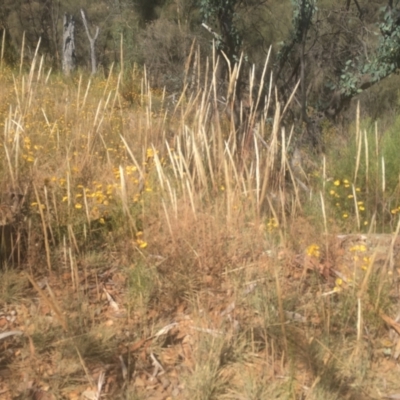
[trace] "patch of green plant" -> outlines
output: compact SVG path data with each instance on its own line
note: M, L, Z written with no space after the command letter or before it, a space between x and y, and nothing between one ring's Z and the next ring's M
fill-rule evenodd
M390 295L393 290L393 275L388 273L390 267L388 266L386 272L382 270L372 274L368 284L367 292L369 301L374 307L374 311L370 318L378 319L378 315L376 314L375 310L380 310L386 313L390 312L390 310L393 304L393 299Z
M354 134L354 125L349 130L352 137L346 139L343 146L335 146L327 158L329 160L327 181L325 185L325 192L330 212L343 226L353 230L358 225L359 230L368 231L370 222L374 218L378 230L382 232L391 231L395 228L394 218L400 211L400 190L399 181L400 167L397 150L400 145L400 139L397 133L400 126L400 118L397 118L392 126L382 134L376 130L374 125L369 120L361 121L358 137Z
M82 358L87 361L101 361L105 363L108 363L112 357L116 346L113 340L114 333L103 328L98 328L85 334L76 336L69 340L63 341L62 352L65 357L76 356L78 351Z
M144 307L148 304L155 286L156 282L155 272L147 265L143 262L139 260L134 264L126 271L127 275L128 300L130 304L134 305L135 308L137 308L138 304Z
M199 361L196 365L193 372L186 375L184 378L186 392L193 400L203 400L214 399L226 392L228 382L221 376L220 372L222 368L221 360L223 360L223 352L225 348L224 336L204 335L198 344L196 357Z
M58 326L50 326L45 319L40 319L35 326L36 330L32 333L31 337L35 348L38 353L45 353L50 352L50 350L54 348L54 343L58 341L63 335L62 332L62 328Z
M27 279L17 271L9 268L6 264L2 270L0 267L0 307L14 302L18 302L22 300L27 286Z

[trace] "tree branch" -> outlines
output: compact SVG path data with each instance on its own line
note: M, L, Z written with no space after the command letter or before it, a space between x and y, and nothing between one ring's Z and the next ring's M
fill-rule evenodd
M89 30L88 25L84 11L81 8L81 13L84 26L89 40L90 46L91 62L92 70L92 74L95 74L97 71L97 63L95 53L95 43L98 37L99 32L99 28L100 27L96 26L96 32L94 37L91 36Z

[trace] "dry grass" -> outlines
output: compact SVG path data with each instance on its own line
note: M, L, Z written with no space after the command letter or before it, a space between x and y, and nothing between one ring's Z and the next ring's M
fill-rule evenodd
M89 398L132 399L280 399L367 399L400 391L395 375L399 326L394 320L397 298L393 277L397 272L397 232L391 240L368 246L356 235L347 246L334 236L343 228L356 233L362 229L364 206L357 197L369 194L357 191L362 162L376 162L359 133L356 137L357 156L351 180L338 180L331 168L333 160L317 160L306 173L290 160L294 132L281 124L289 104L279 106L271 89L261 114L257 112L261 94L254 90L249 99L249 114L237 136L235 122L223 108L232 108L238 68L232 66L226 104L221 107L215 75L199 77L195 86L182 92L173 105L164 93L152 90L145 75L134 71L130 81L111 73L107 80L78 76L68 80L44 70L43 63L36 58L26 74L1 68L0 123L4 134L0 143L0 184L3 189L2 208L2 269L0 273L0 331L21 330L25 334L0 340L0 391L2 398ZM350 199L339 216L331 199L339 189ZM216 60L207 69L216 71ZM124 98L135 99L135 104L125 102ZM383 263L377 260L384 253Z

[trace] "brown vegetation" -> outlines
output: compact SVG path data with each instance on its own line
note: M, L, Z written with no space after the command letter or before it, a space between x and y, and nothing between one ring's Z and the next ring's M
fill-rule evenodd
M282 117L290 103L280 105L273 91L260 114L256 109L257 93L249 97L249 127L238 142L235 121L225 113L237 76L232 69L227 90L227 104L219 105L215 75L197 77L203 84L179 93L176 104L169 104L166 94L152 89L146 77L135 69L130 80L112 73L106 78L77 76L66 79L43 70L43 64L34 59L28 74L19 74L4 67L0 72L0 106L2 127L0 181L12 193L20 193L24 208L18 209L18 222L9 222L15 230L10 239L13 251L4 250L0 281L0 393L2 398L67 399L93 398L128 399L269 399L280 398L317 399L364 399L399 393L397 370L399 325L396 321L397 274L398 195L387 195L386 174L373 166L382 164L383 140L375 142L362 130L359 117L345 148L355 147L347 176L342 176L335 152L344 151L342 144L323 157L299 151L292 163L293 129L284 126ZM382 225L395 234L388 237L349 237L345 245L337 239L337 233L376 233ZM217 59L204 70L216 72ZM124 95L136 100L134 105L124 100Z

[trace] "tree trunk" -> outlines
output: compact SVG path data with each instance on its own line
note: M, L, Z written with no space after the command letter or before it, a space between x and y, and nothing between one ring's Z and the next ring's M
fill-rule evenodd
M64 27L63 38L63 66L62 64L64 74L68 76L73 72L76 66L75 45L74 33L75 27L75 23L72 16L70 19L67 14L64 14L63 27Z
M95 50L95 43L97 39L99 32L99 27L96 27L96 32L94 37L91 36L90 33L84 11L81 8L81 13L85 29L89 40L90 46L91 64L92 70L92 74L95 74L97 71L97 64Z

